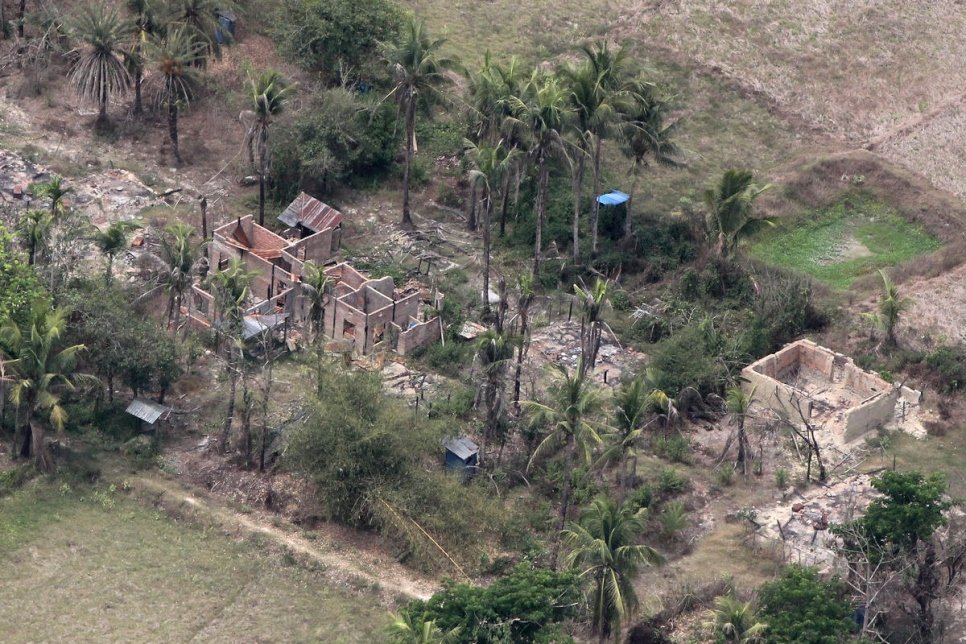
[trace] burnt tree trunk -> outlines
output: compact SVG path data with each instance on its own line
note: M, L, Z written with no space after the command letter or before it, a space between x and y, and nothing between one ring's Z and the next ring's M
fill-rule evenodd
M401 226L406 229L412 229L414 226L410 210L410 175L413 152L415 121L415 97L410 95L408 98L406 108L406 139L403 178L403 209Z
M178 108L176 102L172 101L168 103L168 128L169 136L172 146L173 155L178 166L182 165L183 161L180 153L178 135Z
M573 260L575 264L579 262L580 255L579 250L579 228L583 182L584 169L585 163L585 156L582 149L578 152L579 156L575 167L573 179L574 207L572 226L572 242Z
M591 253L596 256L598 249L598 236L599 204L597 199L600 189L600 175L602 139L598 136L595 140L593 167L593 188L591 218Z
M549 179L549 168L546 162L545 156L541 153L538 163L538 185L536 203L536 219L533 270L533 274L535 281L539 281L539 276L541 265L542 241L542 235L545 218L545 214L547 194Z

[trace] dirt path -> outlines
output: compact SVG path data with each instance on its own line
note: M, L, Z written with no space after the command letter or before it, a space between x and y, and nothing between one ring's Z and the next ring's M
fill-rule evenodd
M220 504L199 489L193 489L148 473L140 473L125 479L137 498L150 503L169 514L203 525L210 525L236 536L257 536L291 554L323 567L326 574L341 583L378 592L390 604L416 599L427 599L439 588L435 582L418 576L395 561L367 561L349 544L337 542L328 535L310 540L276 517L263 516L258 512L242 513Z

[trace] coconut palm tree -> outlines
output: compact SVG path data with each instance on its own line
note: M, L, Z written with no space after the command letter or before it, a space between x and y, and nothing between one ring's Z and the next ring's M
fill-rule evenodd
M518 277L518 284L519 294L517 300L517 310L520 321L519 336L519 342L514 382L514 392L513 401L519 411L522 368L525 356L528 350L530 341L529 328L529 310L534 298L533 281L531 275L521 273Z
M755 200L771 186L760 187L754 183L752 171L731 169L726 171L716 187L705 191L704 200L707 210L707 225L710 237L716 240L716 246L719 256L727 257L736 250L740 241L754 234L766 226L775 226L774 220L770 218L754 218L753 208Z
M425 614L418 615L409 610L401 613L392 615L392 621L386 628L387 640L393 644L454 644L459 641L460 628L456 627L445 633L437 626L435 620L429 620Z
M140 117L143 113L142 89L146 62L145 55L145 49L148 42L159 30L158 18L156 14L156 2L152 0L127 0L128 11L133 15L133 31L130 43L124 51L124 59L126 68L132 80L135 95L134 97L133 114Z
M557 531L563 530L569 510L575 468L581 461L589 467L593 462L594 449L603 443L601 435L607 427L596 419L603 406L603 395L585 376L585 372L581 365L582 358L578 358L577 367L571 371L561 364L551 364L557 378L551 403L548 405L534 401L523 401L523 406L531 414L531 426L547 429L547 435L538 445L531 457L528 467L532 467L535 460L555 446L563 446L565 464ZM559 539L553 548L552 563L555 567L559 543Z
M581 307L581 365L586 372L592 372L595 366L601 340L604 323L601 316L607 302L608 282L597 278L591 288L586 289L575 284L573 288Z
M268 70L257 76L249 75L248 89L252 103L254 118L246 135L245 141L251 166L259 179L259 225L264 225L265 202L265 180L269 171L270 159L268 141L269 127L273 119L282 112L294 89L280 72L273 70Z
M130 77L122 60L123 46L128 36L129 26L116 5L88 4L81 7L72 27L73 36L84 43L80 55L71 67L68 76L69 81L79 95L97 102L100 110L94 127L99 131L104 131L110 123L106 109L111 96L124 91L130 83Z
M105 285L110 286L113 274L113 265L116 254L128 247L129 241L128 237L130 232L140 228L140 224L134 221L115 221L106 230L97 232L92 240L97 248L106 256Z
M309 330L312 340L316 344L317 358L317 371L316 375L317 395L321 400L324 379L323 374L323 348L325 308L331 296L331 285L330 280L323 267L311 261L304 262L300 285L302 292L309 302Z
M726 406L731 418L731 422L737 427L737 436L738 452L736 465L741 467L743 476L748 474L748 463L751 457L750 447L745 426L745 422L753 402L754 388L750 393L746 393L739 387L730 387L726 393Z
M482 189L483 207L483 256L484 262L482 295L484 316L489 315L489 292L492 218L494 202L494 192L504 176L508 175L515 155L515 151L506 149L500 141L494 145L481 144L477 145L468 139L464 141L465 154L471 166L470 178L474 185L480 185Z
M651 159L659 165L670 167L682 167L685 163L683 152L675 142L679 121L667 123L668 102L660 97L652 84L641 81L634 85L630 93L630 107L623 115L621 133L624 154L633 160L632 172L633 178L630 193L630 198L625 207L624 237L630 237L632 226L632 204L642 169L647 167Z
M704 626L706 630L712 634L717 644L756 644L764 641L764 636L768 625L758 621L756 611L750 602L742 602L730 595L723 595L714 599L714 608L707 611Z
M56 175L52 175L48 181L33 183L30 187L32 194L37 198L46 199L50 202L49 210L55 222L66 211L65 198L75 190L65 185L63 177Z
M403 177L403 209L402 226L410 229L413 225L410 208L410 178L412 159L417 150L415 129L417 109L420 103L427 106L442 98L441 87L450 83L450 79L444 73L456 66L455 61L442 56L440 51L446 39L432 39L428 34L422 20L410 18L403 26L398 40L386 48L384 55L395 85L389 95L395 98L403 117L406 134Z
M198 78L197 65L205 58L205 45L192 37L191 33L183 27L168 28L165 33L154 37L149 43L147 50L148 59L155 76L156 90L156 99L159 106L167 110L169 138L176 163L180 165L183 161L180 152L178 136L178 113L189 104Z
M910 299L901 297L898 288L883 269L878 270L883 285L882 298L878 305L879 313L877 317L877 322L881 329L886 333L889 344L893 346L896 344L895 330L901 315L911 304Z
M49 238L53 224L53 217L49 212L41 210L30 210L21 216L18 225L18 230L22 243L28 248L28 265L34 265L38 256L45 257L49 249Z
M183 31L193 42L201 47L204 55L190 64L202 67L210 55L220 60L221 50L215 34L221 29L218 20L218 9L226 4L218 0L167 0L165 22Z
M566 90L555 76L535 71L524 89L523 96L512 96L509 102L514 115L509 121L510 126L521 131L527 140L528 153L537 170L537 190L535 208L535 233L533 274L535 279L539 277L542 252L542 233L545 221L549 184L549 163L553 157L564 158L569 162L562 133L570 113Z
M642 567L661 564L663 558L651 547L637 543L645 528L646 509L633 510L626 506L619 506L611 499L599 496L581 516L579 522L570 524L563 537L568 550L567 565L578 572L587 585L586 597L591 616L591 624L601 643L612 635L615 642L620 641L622 624L633 615L637 607L637 598L632 581Z
M166 324L169 329L173 322L176 329L180 321L180 311L186 293L191 286L197 270L206 260L203 253L206 244L205 240L193 241L195 230L192 226L181 223L169 225L160 240L160 253L157 255L146 253L142 256L149 262L156 273L158 286L166 291L168 295L166 318Z
M484 379L480 393L486 409L486 417L479 452L479 465L484 466L486 450L489 440L497 433L505 407L504 381L508 365L513 356L515 339L507 333L489 329L477 338L476 351L482 370Z
M227 454L235 408L238 377L243 366L243 330L244 314L247 302L251 294L251 286L257 274L249 271L239 258L232 258L225 269L211 275L211 286L218 312L218 332L229 339L227 365L230 386L227 411L220 442L221 451Z
M54 468L45 443L45 432L47 423L58 431L63 431L69 416L62 405L61 395L66 391L73 391L80 386L97 382L95 377L76 372L77 355L85 349L83 345L61 346L61 339L68 325L68 312L64 309L50 309L46 301L40 300L34 303L30 318L23 329L8 318L0 322L0 350L6 356L5 365L8 379L12 382L11 401L25 410L27 421L21 455L32 456L38 471L49 472Z

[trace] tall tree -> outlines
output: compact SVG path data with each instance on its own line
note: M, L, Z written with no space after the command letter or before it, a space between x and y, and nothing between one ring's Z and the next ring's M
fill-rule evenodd
M242 375L244 356L243 325L245 308L251 293L251 285L255 276L238 258L232 258L226 268L211 275L211 285L218 311L218 331L228 339L228 357L226 362L230 385L227 412L220 440L220 448L223 453L228 453L231 432L234 416L238 378Z
M522 369L523 363L530 344L529 312L534 296L532 275L522 274L518 276L518 287L517 310L520 322L519 333L519 342L515 372L513 401L519 411Z
M898 288L883 269L878 270L882 283L882 295L878 307L879 312L876 318L877 325L886 333L886 339L890 345L895 346L896 342L895 331L901 315L910 306L910 300L901 296Z
M245 138L251 166L259 179L259 225L264 226L265 202L265 181L270 169L269 140L269 129L273 119L281 114L294 89L280 72L273 70L268 70L257 76L249 76L248 85L254 117Z
M705 190L704 199L707 210L707 224L709 235L715 242L718 255L725 258L735 252L740 241L754 234L766 226L775 226L774 221L770 218L756 218L753 211L754 203L761 194L770 188L770 184L762 187L755 184L753 173L749 170L732 170L726 170L716 187Z
M75 90L83 97L96 101L100 109L94 126L101 132L110 125L107 108L111 96L124 91L130 83L130 77L122 60L123 48L129 32L129 25L121 16L118 7L104 4L87 4L80 8L72 29L74 35L84 43L80 55L71 67L68 78Z
M216 35L221 29L218 20L218 10L220 6L218 0L167 0L167 14L164 18L166 23L183 32L192 42L200 47L203 55L192 61L192 65L203 66L209 56L220 59L221 51Z
M184 28L169 28L163 35L156 36L152 39L147 50L156 78L158 105L167 110L168 131L173 153L176 163L180 165L183 161L180 151L178 133L178 113L190 103L195 85L198 79L197 65L205 58L205 45L194 38L191 33Z
M441 87L451 82L444 72L456 66L454 61L442 56L440 51L446 39L434 39L429 36L422 20L411 18L406 21L397 41L386 48L385 55L394 84L390 97L394 96L403 117L406 135L403 176L403 202L402 227L413 228L410 206L410 175L413 156L417 150L415 127L417 110L420 103L427 106L442 98Z
M522 404L531 415L531 425L547 429L547 435L539 444L530 459L530 466L540 456L555 446L563 446L565 463L558 522L558 533L563 530L569 512L573 482L577 465L582 461L588 466L592 465L594 449L602 443L601 432L604 427L596 418L603 406L603 395L586 377L579 357L577 367L571 372L564 365L556 364L551 365L557 376L552 399L549 405L533 401L526 401ZM555 567L559 541L559 535L552 554L552 567Z
M597 278L591 288L586 289L574 284L574 292L579 301L581 308L581 365L586 373L592 373L595 366L601 342L604 323L602 313L607 301L608 282Z
M602 643L610 636L619 643L623 623L634 614L638 603L633 581L641 567L660 564L663 559L652 547L637 544L645 529L646 509L633 510L626 506L619 506L611 499L599 496L582 515L579 522L571 524L564 534L564 540L569 550L567 561L568 566L577 570L587 585L587 601L591 615L591 625Z
M748 464L751 458L750 449L745 423L754 399L754 390L750 393L746 393L739 387L730 387L726 393L726 406L732 422L737 427L737 445L738 452L736 466L741 468L743 475L748 476Z
M539 278L542 253L542 235L545 222L549 185L549 162L557 156L569 161L562 133L570 111L567 101L567 92L558 79L552 75L535 71L526 85L521 96L512 96L510 102L514 115L510 122L512 126L518 127L526 137L529 157L535 166L537 174L537 190L535 208L535 232L533 274L535 279Z
M629 237L632 231L632 207L642 169L647 167L650 159L659 165L670 167L679 167L685 164L683 151L675 142L679 121L667 123L668 102L659 96L653 85L639 80L630 91L630 102L622 120L621 134L624 154L633 160L632 172L633 178L630 193L630 199L625 206L624 238Z
M25 456L32 455L38 471L49 472L54 467L45 443L45 432L47 423L58 431L63 431L69 416L62 405L61 395L66 391L74 391L77 387L97 381L93 377L76 371L77 355L85 349L83 345L62 346L62 341L68 322L68 312L64 309L50 309L45 299L34 303L29 321L21 328L9 318L0 321L0 348L6 356L5 369L12 380L11 399L14 404L24 408L27 420L21 454Z
M477 355L483 372L483 381L480 393L486 409L486 417L479 452L479 462L482 467L485 463L486 450L490 440L497 434L505 409L505 378L508 365L513 356L514 340L507 333L489 329L478 338L476 346Z
M482 187L483 209L483 282L482 299L484 317L489 314L489 298L492 220L494 201L494 193L502 177L508 174L514 157L514 151L508 150L499 142L494 145L482 144L478 145L468 140L464 140L465 153L471 165L470 177L472 182Z
M127 0L128 11L133 15L133 26L131 40L124 52L124 59L127 71L132 79L134 94L133 114L140 117L143 113L143 101L142 92L145 67L145 49L148 42L159 30L159 26L153 0Z
M20 217L18 224L18 233L23 244L28 248L28 265L34 265L37 259L38 253L41 258L45 257L49 249L49 239L53 223L53 217L49 212L41 210L30 210Z
M106 230L97 232L93 238L94 243L100 252L106 256L105 279L105 285L110 287L113 275L113 264L117 254L129 246L129 232L140 228L140 224L134 221L119 221L112 222Z
M325 309L330 300L332 286L323 266L307 261L304 265L300 284L301 290L309 304L309 330L311 334L311 340L316 344L316 380L317 396L321 399L323 391L324 346L323 348Z
M152 265L157 275L158 286L164 289L168 295L166 321L167 327L178 327L180 320L180 311L185 295L190 288L200 263L204 261L203 250L206 244L204 240L195 241L193 237L196 230L191 226L180 222L167 227L160 240L160 251L159 255L147 254L143 255Z

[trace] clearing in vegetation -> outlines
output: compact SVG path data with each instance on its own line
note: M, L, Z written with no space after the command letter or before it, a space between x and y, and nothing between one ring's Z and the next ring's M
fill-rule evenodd
M865 195L853 194L845 197L829 207L781 222L773 229L764 231L750 247L751 254L762 261L802 271L835 288L847 288L858 278L881 268L893 266L941 248L941 243L921 228L909 223L894 209Z
M218 532L190 527L134 503L112 488L73 490L66 484L59 487L37 482L0 501L0 566L6 572L0 579L0 619L5 623L3 640L7 642L44 641L199 641L214 642L287 640L291 641L376 642L386 619L385 612L375 602L358 600L352 593L336 589L319 573L258 550L252 542L237 543ZM40 597L44 598L25 613L23 597Z

